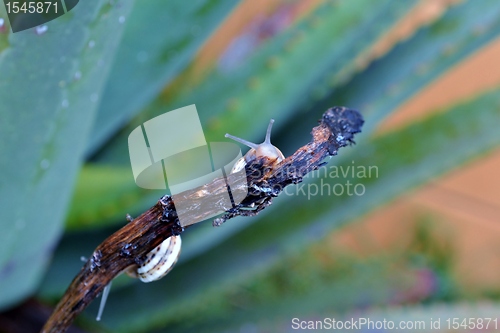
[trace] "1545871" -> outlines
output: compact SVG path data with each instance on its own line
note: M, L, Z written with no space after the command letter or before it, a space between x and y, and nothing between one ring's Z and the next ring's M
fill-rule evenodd
M499 326L498 325L498 318L448 318L446 321L448 330L452 330L450 329L456 330L460 329L469 330L491 330L489 329L497 330Z
M8 14L28 13L33 14L37 13L40 14L57 14L63 8L58 8L58 1L10 1L6 0L5 3L6 10Z

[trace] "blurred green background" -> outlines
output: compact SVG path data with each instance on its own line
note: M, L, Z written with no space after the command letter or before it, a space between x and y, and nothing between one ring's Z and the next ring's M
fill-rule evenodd
M500 308L500 93L500 4L497 0L463 1L435 0L214 0L210 1L96 0L80 2L71 12L47 24L45 29L11 33L4 7L0 4L0 136L0 332L37 331L82 265L80 256L88 256L99 243L126 223L125 214L138 215L165 193L141 189L134 184L126 140L131 131L148 119L183 106L196 103L207 141L222 141L226 132L260 143L270 118L274 118L273 142L287 156L310 140L310 130L328 107L340 104L360 110L367 121L356 145L342 150L325 168L329 171L305 179L305 187L292 187L257 217L233 219L216 229L206 220L183 233L183 248L178 266L162 280L147 285L123 276L116 278L101 322L96 322L97 300L74 323L81 332L292 332L292 319L315 320L365 317L398 321L442 318L440 330L427 327L420 332L446 332L445 318L499 318ZM363 195L313 195L312 190L350 183L363 189ZM352 167L375 167L378 173L332 176L330 170ZM455 331L470 332L470 326L463 325ZM499 331L492 324L487 331Z

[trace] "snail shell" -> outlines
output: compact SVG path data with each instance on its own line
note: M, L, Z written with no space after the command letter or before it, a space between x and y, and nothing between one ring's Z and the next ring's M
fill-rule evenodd
M177 262L181 249L181 237L177 235L168 238L147 254L143 264L139 266L134 265L129 267L124 270L126 274L132 277L137 278L146 283L158 280L167 275ZM96 320L100 321L111 286L111 281L103 290L101 301ZM129 221L129 216L126 217Z
M130 276L139 278L141 281L146 283L159 280L171 271L178 259L181 249L181 238L179 234L168 238L147 254L143 264L139 266L131 266L125 272Z
M266 136L264 142L260 144L256 144L240 138L227 134L224 136L226 137L243 144L251 148L245 155L236 162L231 171L231 173L235 173L243 169L248 161L252 159L264 156L278 163L285 159L284 155L282 153L278 148L271 144L270 140L272 127L275 119L271 119L267 129Z

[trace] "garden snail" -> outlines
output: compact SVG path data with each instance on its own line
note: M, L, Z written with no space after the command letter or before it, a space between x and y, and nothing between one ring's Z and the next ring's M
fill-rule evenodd
M147 283L158 280L170 272L177 261L181 250L181 237L178 235L173 235L165 240L153 250L146 254L144 261L139 265L134 265L130 266L124 270L126 274L132 277L138 278L143 282ZM231 171L232 174L245 168L246 163L255 158L264 156L276 163L280 162L286 158L279 149L272 145L270 140L272 127L275 119L271 119L268 126L264 142L260 144L255 144L243 139L227 134L224 137L230 138L251 148L245 155L236 162ZM109 291L111 287L111 282L104 288L98 315L96 319L100 320ZM127 219L130 223L133 219L127 214Z
M180 235L173 235L165 240L154 249L147 254L143 263L139 266L132 266L126 269L127 275L137 278L146 283L158 280L168 274L177 261L181 250L181 239Z
M130 266L124 270L126 274L132 277L137 278L146 283L158 280L160 279L170 272L176 263L179 257L181 249L181 239L180 235L173 235L165 240L154 249L147 254L143 263L138 266L134 265ZM100 321L111 286L111 281L103 290L101 301L96 320ZM130 221L129 216L126 217Z
M243 157L236 162L231 171L231 173L235 173L243 169L248 161L252 158L256 157L260 157L264 156L272 160L276 163L280 162L285 159L285 158L281 151L276 147L272 145L270 140L272 127L275 119L271 119L267 130L265 139L263 143L259 144L255 144L243 139L227 134L224 136L226 137L243 144L251 148Z

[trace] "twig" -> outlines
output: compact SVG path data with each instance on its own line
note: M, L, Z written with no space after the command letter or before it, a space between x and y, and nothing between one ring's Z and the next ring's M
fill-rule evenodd
M178 215L171 197L166 194L155 205L112 235L99 245L70 285L43 328L42 333L65 332L76 316L88 306L93 299L97 297L111 280L129 266L141 264L144 256L170 236L179 234L185 230L180 226ZM248 162L245 168L247 175L247 184L242 185L248 193L241 203L227 210L221 217L214 220L213 225L217 226L236 216L254 216L270 204L286 185L300 183L305 175L325 164L324 159L337 154L338 149L353 143L354 134L360 132L364 121L359 112L343 107L333 107L325 112L318 126L312 129L312 141L275 166L266 158L258 158ZM221 177L204 186L181 193L182 200L193 204L185 210L192 214L193 219L199 220L206 216L211 216L220 211L220 207L203 205L207 198L227 191L226 180ZM230 184L230 178L236 176L232 174L228 176Z

